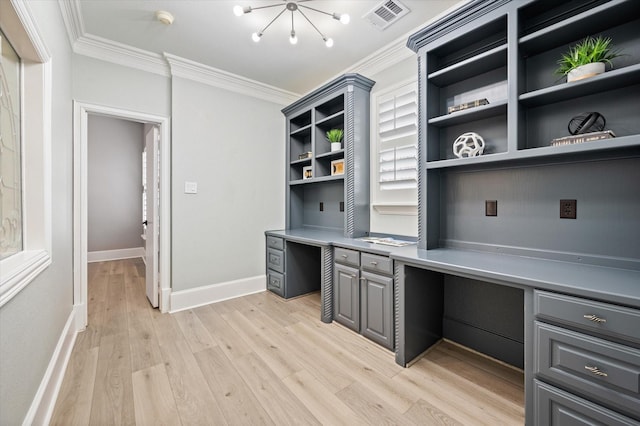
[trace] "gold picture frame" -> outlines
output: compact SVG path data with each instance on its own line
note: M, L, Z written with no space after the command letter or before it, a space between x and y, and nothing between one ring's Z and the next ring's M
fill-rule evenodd
M331 174L332 176L339 175L343 175L344 173L344 159L338 159L340 160L335 160L331 161Z

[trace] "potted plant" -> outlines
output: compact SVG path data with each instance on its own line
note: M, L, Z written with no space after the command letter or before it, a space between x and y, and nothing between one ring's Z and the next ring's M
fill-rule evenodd
M611 38L595 37L589 36L569 49L558 62L559 66L555 73L567 76L567 82L570 82L594 76L605 72L606 63L613 67L611 60L620 56L620 52L611 48Z
M342 129L332 129L326 132L326 136L328 140L331 144L331 151L337 151L341 149L341 142L343 138L344 133Z

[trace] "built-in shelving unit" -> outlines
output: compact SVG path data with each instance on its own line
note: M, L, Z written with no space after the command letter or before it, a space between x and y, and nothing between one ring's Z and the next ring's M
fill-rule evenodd
M607 295L607 276L617 285L640 272L640 196L636 183L640 178L640 10L636 0L471 0L449 15L409 37L408 46L417 52L420 106L418 251L399 259L410 265L396 271L399 289L396 302L430 291L429 300L443 300L442 325L434 321L433 335L446 337L496 357L506 354L505 362L524 361L527 424L556 424L550 412L569 406L563 392L584 397L583 406L627 421L640 419L634 405L592 397L585 384L552 377L540 367L552 352L539 349L537 319L532 316L532 290L554 282L559 291L588 297L571 303L590 305L589 297L614 304L609 309L638 308L634 300ZM623 53L604 74L570 83L554 72L563 53L587 36L611 37L613 46ZM570 135L567 126L573 116L594 111L603 115L616 138L552 147L553 139ZM514 288L519 288L515 310L500 315L500 324L525 324L517 327L525 335L507 339L484 310L457 322L455 310L460 306L492 308ZM400 348L396 358L404 361L405 351L427 349L419 332L407 331L407 317L428 311L416 309L408 314L401 309L398 327ZM459 134L477 132L487 143L482 156L456 159L452 146ZM575 218L562 218L563 201L575 202ZM489 102L453 112L448 108L485 99ZM534 400L533 394L549 384L545 402ZM559 264L563 271L541 278L537 270L550 271ZM624 401L624 392L607 388L614 397ZM587 342L591 337L575 335L575 342ZM639 356L636 343L624 348ZM467 289L477 285L480 290L473 297ZM511 271L493 276L486 275L504 268ZM563 316L568 306L557 307L557 315ZM593 268L594 274L579 275L581 270ZM484 295L496 283L492 299ZM585 355L586 359L600 356L605 352ZM630 287L628 294L638 295L638 289ZM588 318L577 311L565 314ZM426 280L434 287L425 291ZM599 381L598 386L613 386ZM471 280L463 285L461 277Z
M604 0L559 2L549 0L511 2L505 1L472 2L468 7L469 11L483 3L484 11L465 27L446 26L437 36L420 32L410 38L408 45L419 53L421 86L422 126L421 157L424 162L422 192L426 201L421 212L420 247L425 248L446 247L449 240L460 238L449 219L445 227L440 219L447 217L454 204L442 203L454 189L449 187L449 172L476 171L513 167L530 168L536 166L638 157L640 149L640 121L638 117L640 93L640 47L638 32L640 21L637 4L624 0ZM555 74L558 58L574 44L589 35L611 37L615 47L621 49L625 55L614 60L615 67L604 74L577 82L567 83L564 77ZM567 124L574 115L589 111L601 112L607 120L607 127L618 136L612 139L558 147L551 146L552 139L568 135ZM484 138L486 145L483 156L458 159L453 153L452 145L457 136L467 132L476 132ZM561 171L557 185L565 186L569 195L584 192L573 187L575 166L565 177ZM488 104L448 113L448 107L476 100L487 99ZM578 251L585 248L582 238L565 248ZM556 245L551 241L535 245L537 249L549 249ZM603 171L602 181L612 185ZM607 167L616 168L614 161ZM482 174L477 174L476 179L484 178Z
M287 229L310 227L344 231L346 236L360 236L366 234L369 228L369 212L368 208L369 186L369 93L374 82L357 74L347 74L331 82L284 109L287 123ZM331 145L326 139L326 132L332 129L339 129L344 131L342 148L331 152ZM334 163L343 160L343 174L334 168ZM308 157L300 159L306 153Z

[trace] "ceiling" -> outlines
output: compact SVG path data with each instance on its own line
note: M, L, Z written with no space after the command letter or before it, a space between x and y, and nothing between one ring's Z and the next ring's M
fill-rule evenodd
M300 13L295 13L295 28L299 41L297 45L291 45L288 40L291 29L291 12L285 12L265 32L259 43L251 41L251 34L262 29L287 3L283 0L251 0L74 0L78 3L83 34L89 34L157 54L167 53L225 71L284 90L300 94L306 93L332 78L348 70L355 64L391 44L404 44L408 35L419 29L435 17L465 1L453 0L398 0L411 11L382 32L364 19L364 15L380 4L383 0L352 0L344 1L316 0L304 2L309 6L327 12L349 13L352 21L346 26L326 15L302 9L323 34L334 39L335 45L328 49L320 36ZM235 5L256 7L281 3L283 6L253 11L240 17L234 16L233 9ZM176 18L172 25L165 25L155 19L156 10L167 10Z

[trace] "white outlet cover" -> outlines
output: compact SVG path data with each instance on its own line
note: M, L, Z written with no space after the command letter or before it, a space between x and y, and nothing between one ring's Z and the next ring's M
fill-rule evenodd
M184 191L185 194L196 194L197 192L197 182L185 182Z

